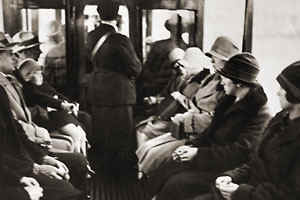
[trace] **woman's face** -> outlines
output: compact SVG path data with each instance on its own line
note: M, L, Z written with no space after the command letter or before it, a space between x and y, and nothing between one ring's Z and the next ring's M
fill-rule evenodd
M36 71L32 73L31 77L30 82L36 85L42 85L43 83L43 75L41 70L37 71Z
M232 80L224 76L221 76L221 85L223 85L225 93L228 95L234 94L237 89L238 89L237 84L234 84Z
M290 103L288 101L286 97L286 92L281 86L277 92L277 96L278 96L281 107L283 109L289 108Z

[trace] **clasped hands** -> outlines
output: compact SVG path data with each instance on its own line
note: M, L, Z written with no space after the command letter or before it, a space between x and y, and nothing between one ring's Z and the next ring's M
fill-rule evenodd
M180 162L184 162L191 161L196 155L198 151L198 148L190 146L183 145L183 146L178 147L172 154L173 161L174 160Z
M24 190L26 191L30 198L30 200L39 200L42 196L43 198L43 189L36 180L36 179L29 177L22 177L20 180L20 182L23 186L24 184Z
M232 196L233 193L238 189L239 185L232 182L232 178L228 176L221 176L216 179L215 184L216 188L219 189L220 192L224 199L229 200L231 200Z
M66 165L62 162L53 157L49 156L45 156L43 159L43 163L41 165L35 164L34 165L34 173L37 174L43 174L51 178L55 178L60 180L65 179L63 180L68 180L70 179L69 170Z

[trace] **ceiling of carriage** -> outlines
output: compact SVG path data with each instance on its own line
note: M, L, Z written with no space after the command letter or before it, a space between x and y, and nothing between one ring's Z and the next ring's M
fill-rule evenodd
M131 5L136 5L141 8L144 9L184 9L197 10L204 2L204 0L116 0L114 1L118 1L123 4ZM76 5L78 3L83 4L96 5L99 0L12 0L12 4L14 4L22 8L64 8L67 2L69 1Z

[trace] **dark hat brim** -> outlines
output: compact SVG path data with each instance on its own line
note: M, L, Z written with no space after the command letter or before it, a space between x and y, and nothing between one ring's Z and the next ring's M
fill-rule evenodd
M252 84L257 85L258 83L258 81L256 79L252 81L247 80L245 79L241 79L243 78L233 76L225 72L223 72L225 71L221 69L217 69L217 72L221 75L227 78L240 81L248 84Z
M205 53L205 55L211 58L213 57L211 56L214 56L222 60L228 61L230 59L220 54L215 51L211 50L211 51Z

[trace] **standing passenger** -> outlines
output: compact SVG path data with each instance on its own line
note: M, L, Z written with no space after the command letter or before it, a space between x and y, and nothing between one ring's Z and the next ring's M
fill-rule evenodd
M94 65L94 72L89 85L88 91L88 97L91 104L91 111L93 119L93 133L91 155L95 155L97 168L101 165L103 170L117 174L131 166L128 161L134 158L135 144L135 137L133 123L133 106L136 102L136 95L135 80L141 72L141 64L136 54L133 46L130 40L125 36L117 33L117 19L119 7L119 3L114 1L100 0L97 10L101 18L101 25L88 34L88 47L91 52L99 40L108 33L111 33L106 39L101 47L96 53L92 61Z

